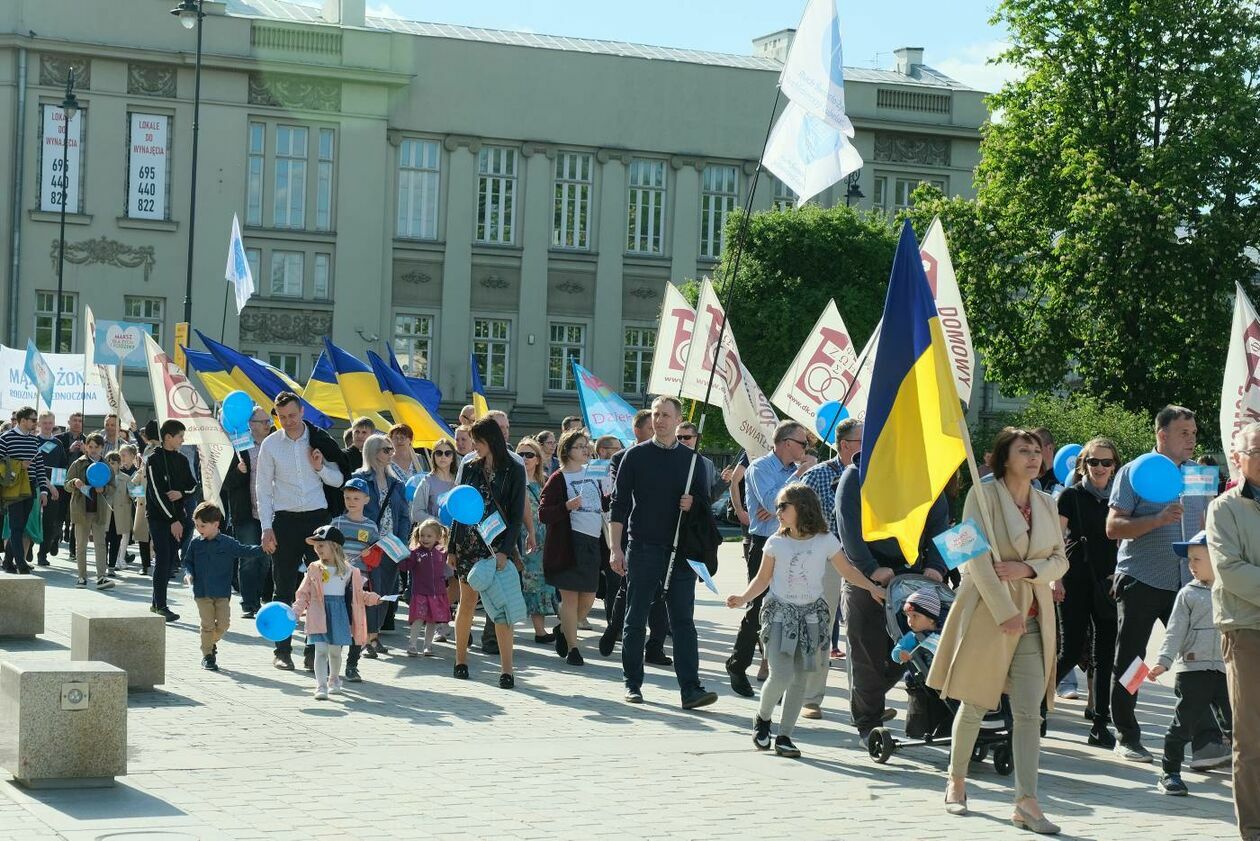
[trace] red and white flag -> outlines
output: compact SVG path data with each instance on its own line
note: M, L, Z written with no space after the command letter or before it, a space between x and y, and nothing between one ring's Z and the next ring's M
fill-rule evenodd
M1136 657L1119 679L1120 684L1131 694L1136 695L1139 689L1151 671L1140 657Z
M674 285L667 283L661 317L658 328L655 351L647 389L650 394L691 397L682 386L696 317L695 311Z
M1241 286L1237 284L1235 306L1225 367L1220 405L1220 420L1221 440L1227 452L1232 451L1233 435L1249 423L1260 421L1260 318ZM1232 478L1238 479L1238 469L1231 459L1227 459Z
M855 383L858 371L858 354L833 299L830 301L773 394L772 402L794 420L814 431L817 411L822 404L843 398L848 392L850 404L860 391L864 402L867 383Z

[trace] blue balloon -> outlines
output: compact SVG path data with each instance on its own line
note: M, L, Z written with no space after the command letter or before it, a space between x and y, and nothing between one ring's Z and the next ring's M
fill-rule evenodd
M221 422L224 428L230 433L240 433L248 430L248 422L254 411L254 403L251 397L243 391L237 390L226 395L222 403Z
M444 504L455 521L469 525L475 525L480 522L484 513L484 501L479 493L469 485L459 485L447 492Z
M1055 477L1060 484L1067 485L1075 468L1076 462L1083 448L1080 444L1069 444L1057 449L1053 465Z
M112 471L108 464L101 462L95 462L88 467L86 473L87 483L94 488L102 488L109 483L112 475Z
M256 629L263 638L273 642L278 642L289 638L296 628L297 618L292 609L284 603L273 601L262 606L257 612L255 618Z
M438 519L444 527L450 528L454 524L454 519L446 505L439 505Z
M408 502L412 501L416 493L426 474L417 474L409 478L405 484L404 491L405 498Z
M1129 476L1133 489L1143 500L1157 504L1169 503L1178 498L1184 489L1184 480L1178 467L1167 457L1159 453L1152 452L1143 455L1134 460Z
M823 404L818 408L815 418L815 427L817 433L824 443L835 444L835 429L839 422L849 417L848 409L839 402L834 400Z

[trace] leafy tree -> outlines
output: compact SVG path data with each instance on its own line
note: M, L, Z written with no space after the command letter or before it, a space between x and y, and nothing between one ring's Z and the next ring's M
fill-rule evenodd
M1154 447L1153 416L1158 408L1143 412L1129 410L1118 404L1104 402L1080 393L1066 397L1044 396L1035 397L1020 411L987 419L983 427L972 431L973 446L978 454L989 450L998 430L1007 425L1028 429L1044 426L1050 429L1057 445L1082 444L1098 435L1111 438L1117 445L1124 460L1130 461Z

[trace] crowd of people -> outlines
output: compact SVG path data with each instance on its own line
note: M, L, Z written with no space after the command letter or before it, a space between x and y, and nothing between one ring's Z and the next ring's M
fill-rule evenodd
M152 577L152 610L174 623L167 583L183 574L198 607L203 668L214 671L234 592L246 619L274 600L288 604L304 623L303 668L314 674L319 701L362 679L361 661L392 654L382 638L400 622L411 626L404 656L431 656L437 643L453 643L453 677L469 680L476 606L485 610L480 649L498 660L498 686L514 689L514 624L528 621L536 645L552 646L567 667L582 668L593 644L605 658L620 644L625 702L643 703L645 663L673 668L685 710L713 704L718 695L701 683L694 612L697 572L687 560L717 555L710 501L724 483L743 533L748 588L725 602L743 613L725 668L735 694L756 697L748 672L760 654L761 699L751 730L755 748L799 757L792 735L797 718L823 719L830 662L842 661L849 674L848 720L863 745L894 716L887 695L906 676L911 649L930 636L935 654L912 699L908 729L930 733L913 701L924 690L955 705L940 734L952 737L944 808L953 815L967 815L966 775L985 715L1008 704L1015 775L1012 822L1040 834L1059 831L1040 809L1037 787L1041 737L1057 697L1076 697L1078 666L1086 673L1088 743L1131 763L1152 763L1137 715L1134 667L1144 662L1156 620L1167 629L1149 675L1175 671L1176 708L1164 741L1156 788L1168 796L1189 793L1181 772L1232 765L1239 829L1244 840L1260 836L1260 425L1245 426L1227 446L1239 479L1215 498L1193 495L1160 505L1140 497L1124 453L1106 436L1086 442L1066 483L1054 474L1055 443L1049 429L1004 429L985 456L984 476L959 505L957 480L932 505L914 558L894 539L866 540L862 529L861 421L841 420L826 460L817 460L818 439L794 420L778 424L770 452L719 471L707 457L692 458L699 434L674 398L661 397L634 418L635 446L606 435L593 441L580 418L566 418L562 428L512 440L508 415L465 407L453 439L419 451L405 423L381 431L367 418L356 419L341 442L304 419L301 398L286 391L250 418L252 444L235 455L217 501L202 500L196 452L176 419L123 431L115 415L89 435L77 413L60 430L52 413L20 408L0 438L0 497L7 508L4 571L28 574L68 542L79 586L108 590L139 554L139 574ZM1155 450L1179 466L1193 459L1198 439L1194 412L1168 405L1154 418ZM950 569L934 540L961 518L986 522L993 557ZM885 603L898 577L914 575L945 590L924 589L895 609L907 616L910 646L894 648ZM444 518L443 500L456 487L472 489L485 513L478 524ZM293 637L280 637L271 654L275 668L294 671ZM596 638L587 615L601 596L607 625ZM770 719L781 703L777 735Z

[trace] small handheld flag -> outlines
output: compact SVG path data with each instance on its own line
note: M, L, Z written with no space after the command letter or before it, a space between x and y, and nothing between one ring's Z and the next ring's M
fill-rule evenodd
M1143 682L1147 677L1150 671L1140 656L1135 658L1119 679L1119 683L1131 694L1136 695Z
M28 342L24 370L25 375L35 387L47 406L51 407L54 398L55 376L52 370L32 340L28 338Z

